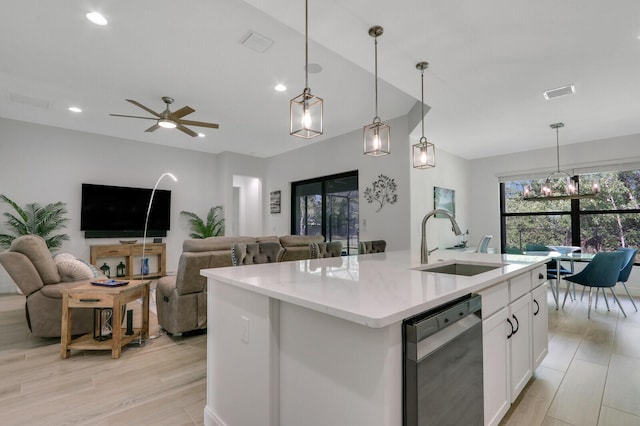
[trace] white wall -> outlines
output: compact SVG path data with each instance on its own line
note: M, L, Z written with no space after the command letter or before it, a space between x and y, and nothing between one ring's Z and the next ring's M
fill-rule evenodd
M151 188L163 172L172 172L178 179L177 184L165 177L158 188L172 190L171 229L164 240L167 244L167 271L176 271L183 240L188 236L188 229L179 217L179 211L188 210L204 216L212 205L220 204L214 183L218 172L217 156L204 153L121 139L4 119L0 119L0 193L6 195L21 205L31 202L43 204L60 201L67 203L69 223L65 232L72 238L62 246L62 251L71 253L83 259L89 260L89 245L94 244L117 242L117 239L85 239L80 227L81 183L90 183ZM0 266L0 292L14 292L16 286ZM0 213L11 210L5 205L0 203ZM4 219L0 219L0 232L4 232Z
M391 154L376 158L363 155L362 129L328 140L308 141L300 140L301 148L266 160L267 176L263 199L268 203L270 191L281 190L281 214L270 214L268 208L264 209L265 234L285 235L290 233L291 191L290 183L297 181L356 170L359 170L360 216L360 240L386 239L388 250L407 249L410 243L408 222L410 213L409 149L410 148L408 122L407 116L403 116L386 122L391 128ZM398 186L397 192L398 200L395 204L386 204L378 213L376 205L367 203L363 196L363 191L375 181L380 173L394 179Z

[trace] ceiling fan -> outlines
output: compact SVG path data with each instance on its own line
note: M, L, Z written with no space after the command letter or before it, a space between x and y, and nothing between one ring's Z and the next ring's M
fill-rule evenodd
M167 128L176 128L193 137L199 136L198 134L185 126L186 125L212 128L216 129L219 128L219 124L198 121L184 120L181 118L196 111L189 106L185 106L174 112L170 112L169 105L175 102L173 98L165 96L161 98L166 103L166 108L162 113L158 113L143 105L135 100L127 99L126 100L153 115L155 117L146 117L126 115L116 114L109 114L112 116L152 120L157 120L156 124L145 130L147 132L152 132L156 130L160 127Z

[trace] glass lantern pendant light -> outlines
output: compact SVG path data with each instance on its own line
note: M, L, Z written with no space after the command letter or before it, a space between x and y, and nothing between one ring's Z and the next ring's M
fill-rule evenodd
M299 137L306 139L310 139L323 134L323 99L311 94L308 82L308 0L305 0L305 87L303 93L290 101L290 134Z
M435 147L433 143L428 142L424 134L424 70L429 66L428 62L419 62L416 66L417 69L421 71L421 86L422 96L421 100L422 116L422 136L417 144L413 144L413 167L419 169L423 169L435 167Z
M369 29L369 36L374 37L375 53L375 116L372 123L363 127L364 154L371 156L380 156L390 154L390 127L382 122L378 114L378 93L377 60L377 37L383 34L383 27L379 26L374 26Z

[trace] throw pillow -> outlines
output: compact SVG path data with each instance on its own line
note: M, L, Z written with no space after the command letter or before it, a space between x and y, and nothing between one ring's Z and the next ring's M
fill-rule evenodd
M61 253L54 256L54 260L57 266L60 277L63 282L69 282L86 280L90 280L104 276L95 266L81 260L70 254L66 253Z

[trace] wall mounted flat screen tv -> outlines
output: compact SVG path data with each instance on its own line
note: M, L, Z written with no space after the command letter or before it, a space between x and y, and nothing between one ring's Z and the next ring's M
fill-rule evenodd
M132 237L142 237L144 233L144 228L147 210L153 189L101 185L82 183L81 219L81 230L85 232L85 238ZM165 237L170 227L171 197L171 190L160 190L156 189L149 217L147 229L147 237Z

